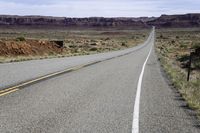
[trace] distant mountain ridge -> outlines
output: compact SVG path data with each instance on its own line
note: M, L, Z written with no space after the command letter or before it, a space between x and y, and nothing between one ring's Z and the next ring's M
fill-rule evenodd
M189 27L200 27L200 13L196 13L195 15L194 13L192 14L176 15L162 15L158 18L151 21L148 21L147 24L149 25L153 25L157 27L170 27L174 28Z
M153 26L153 25L157 27L164 28L195 27L200 27L200 13L195 14L172 15L163 15L159 17L143 17L133 18L129 17L129 18L124 17L112 18L97 17L83 18L73 18L61 17L41 16L27 16L7 15L0 15L0 26L47 26L52 27L50 26L71 27L108 27L135 28L147 28Z

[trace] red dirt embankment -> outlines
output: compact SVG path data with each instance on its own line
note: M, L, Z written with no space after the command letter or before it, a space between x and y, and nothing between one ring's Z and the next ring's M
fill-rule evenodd
M58 46L53 42L48 41L32 40L17 41L15 40L0 40L0 56L34 56L49 55L58 54L62 53L63 48L59 48L59 46Z

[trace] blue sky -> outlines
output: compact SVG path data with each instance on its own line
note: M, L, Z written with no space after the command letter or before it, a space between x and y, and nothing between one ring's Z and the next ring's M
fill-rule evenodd
M106 17L128 17L151 16L159 16L162 14L173 14L196 13L200 13L200 0L0 0L0 14L21 15L38 15L53 16L76 17L101 17L99 16Z

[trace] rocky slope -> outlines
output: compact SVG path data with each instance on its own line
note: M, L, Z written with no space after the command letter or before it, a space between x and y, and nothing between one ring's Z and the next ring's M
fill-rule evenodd
M176 28L183 27L199 27L200 25L200 14L185 14L183 15L163 15L157 18L153 17L127 18L105 18L101 17L81 18L73 18L59 17L39 16L18 16L4 15L0 15L0 26L48 26L53 27L51 26L70 27L103 27L132 28L145 28L150 27L154 25L158 27L170 27Z
M174 28L189 27L200 27L200 14L186 14L184 15L163 15L160 17L154 20L150 21L147 22L148 25L153 25L157 27L165 28L166 26L166 28L170 27Z

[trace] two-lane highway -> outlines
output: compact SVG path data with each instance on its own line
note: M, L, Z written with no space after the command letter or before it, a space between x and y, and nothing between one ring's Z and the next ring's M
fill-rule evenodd
M5 81L1 85L2 88L13 84L17 84L25 80L33 79L39 76L53 72L64 70L68 60L75 60L79 63L86 59L88 64L88 62L100 60L100 59L105 61L76 70L69 73L65 73L42 81L34 84L18 88L19 90L0 97L0 133L129 133L133 132L150 133L199 133L197 120L188 114L186 110L181 107L185 102L175 100L177 94L168 85L162 75L153 49L150 51L154 43L154 29L145 44L138 47L116 52L106 53L108 54L93 55L82 57L77 57L58 59L56 61L50 60L33 61L16 64L18 69L11 74L21 72L28 75L27 78L22 78L23 75L19 76L19 80L15 80L16 77L9 76L11 81L7 83L8 78L10 73L2 75L7 79L1 81ZM40 74L40 70L32 69L22 71L24 65L28 69L29 64L41 66L45 73ZM0 74L5 73L4 70L15 69L14 65L6 68L3 63L0 67ZM28 74L29 70L37 74ZM63 64L61 68L57 69L61 63ZM114 58L116 55L121 57ZM78 65L74 64L69 67ZM119 56L128 53L127 55ZM109 60L104 59L113 58Z

